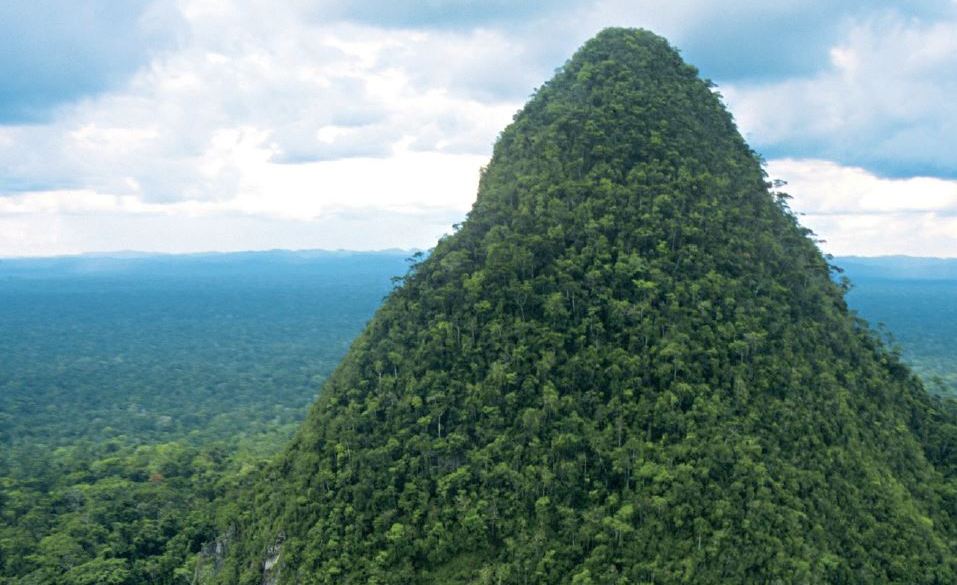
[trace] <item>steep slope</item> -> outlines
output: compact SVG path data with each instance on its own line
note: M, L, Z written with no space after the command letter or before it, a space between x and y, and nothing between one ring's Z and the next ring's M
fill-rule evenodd
M719 98L663 39L645 31L610 29L588 42L533 98L502 134L481 180L477 203L457 233L444 239L389 297L327 384L291 446L242 507L218 581L225 583L729 583L762 582L853 583L952 583L957 577L955 514L955 420L848 310L824 258L779 197L770 192L758 159L741 138Z

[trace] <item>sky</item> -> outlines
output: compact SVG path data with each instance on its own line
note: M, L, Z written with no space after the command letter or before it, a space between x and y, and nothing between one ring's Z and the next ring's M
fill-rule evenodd
M957 0L739 0L735 2L692 0L405 0L363 1L329 0L3 0L0 9L0 257L53 255L124 250L182 252L293 248L360 249L429 248L463 218L475 199L480 166L487 164L495 138L522 105L582 43L606 26L644 27L666 37L717 87L749 144L765 158L770 177L783 180L803 224L815 231L823 249L836 255L957 255Z

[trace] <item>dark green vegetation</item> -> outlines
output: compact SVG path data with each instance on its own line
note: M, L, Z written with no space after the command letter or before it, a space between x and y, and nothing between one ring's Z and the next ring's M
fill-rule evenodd
M843 287L832 280L830 267L788 209L785 198L770 191L758 159L741 138L717 96L664 40L644 31L607 30L583 48L540 90L500 137L468 220L410 273L373 318L329 380L290 446L242 501L247 503L223 537L228 553L216 578L220 583L751 583L957 583L957 419L862 322L848 313Z
M926 382L929 390L957 397L957 260L888 257L884 258L839 258L835 262L843 267L854 286L847 296L849 304L873 324L885 324L893 342L900 345L903 358Z
M389 277L406 269L400 255L303 256L300 252L202 257L0 261L0 319L4 354L18 357L3 362L0 419L0 506L3 510L0 532L1 583L138 583L192 583L199 551L210 544L233 510L226 495L249 481L267 454L279 450L312 399L318 379L326 375L387 290ZM914 367L952 381L957 373L957 348L942 342L957 337L957 286L948 270L957 260L922 268L927 259L838 259L855 284L848 301L871 321L887 321ZM123 361L115 360L106 345L122 348ZM237 362L237 356L252 354L256 359ZM311 374L290 379L290 370Z
M0 584L184 584L193 582L199 550L215 538L217 517L230 511L222 496L241 483L288 440L320 385L391 287L390 276L406 272L405 254L262 253L212 256L109 259L88 257L44 260L0 261Z

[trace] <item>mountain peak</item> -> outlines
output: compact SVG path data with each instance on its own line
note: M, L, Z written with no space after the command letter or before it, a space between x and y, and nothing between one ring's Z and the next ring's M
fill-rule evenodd
M325 386L292 444L255 490L252 508L236 521L235 539L220 582L392 583L887 582L952 582L957 575L953 423L910 373L848 309L820 251L766 183L759 160L745 144L720 100L666 41L644 30L608 29L586 44L530 101L503 132L481 180L477 202L459 231L443 240L388 298Z
M603 30L586 42L569 61L569 65L581 66L588 63L599 63L611 60L629 67L640 67L633 72L640 74L646 74L670 69L674 72L698 74L694 67L683 62L678 51L671 46L666 39L645 29L611 27ZM657 61L654 67L651 67L653 61Z

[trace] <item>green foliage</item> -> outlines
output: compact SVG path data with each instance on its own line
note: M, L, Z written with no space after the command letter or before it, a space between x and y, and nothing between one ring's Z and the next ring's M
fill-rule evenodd
M0 583L51 583L67 585L123 583L186 583L190 581L173 579L171 574L215 534L212 500L225 492L227 458L211 459L217 452L211 448L203 451L176 443L151 446L65 449L31 463L38 479L7 479L2 491L5 501L0 526Z
M227 255L224 259L190 260L143 259L138 270L122 270L121 260L104 260L84 270L46 267L43 278L20 274L5 261L0 266L0 353L4 358L0 373L0 445L25 445L53 449L81 440L162 443L189 436L192 444L271 432L279 425L290 427L299 422L318 389L390 288L389 276L406 269L403 254L302 257L289 252L284 256L242 261L244 255ZM7 458L0 449L0 476Z
M228 555L216 582L258 585L266 575L283 583L849 583L948 583L957 581L957 419L951 404L929 397L918 380L846 306L843 286L832 282L829 265L779 196L772 194L758 159L741 138L717 96L665 41L647 32L612 28L585 45L502 132L468 220L420 263L386 301L327 383L291 445L250 492L234 518Z
M338 261L287 254L295 260L292 270L282 258L236 265L236 258L206 260L197 272L187 257L167 266L165 258L141 261L143 270L131 273L112 269L101 260L93 273L44 268L40 277L23 276L5 265L0 284L0 391L0 584L190 584L213 569L220 514L227 517L237 504L225 496L256 474L260 464L287 442L321 382L389 288L389 276L405 267L401 255L370 255Z

